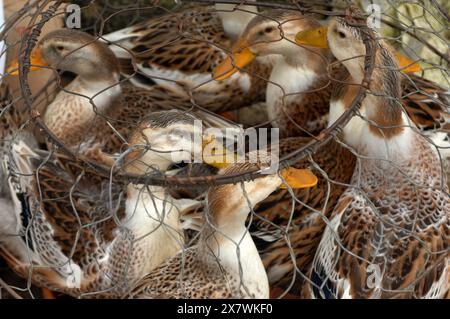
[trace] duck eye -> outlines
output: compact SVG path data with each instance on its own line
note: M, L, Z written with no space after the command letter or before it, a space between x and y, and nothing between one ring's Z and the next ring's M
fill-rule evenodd
M56 50L61 52L62 51L64 50L64 46L60 45L58 45L57 47L56 45Z
M178 129L171 129L173 130L169 131L169 137L174 140L179 140L187 138L189 136L185 131Z
M344 32L340 31L338 31L338 34L340 38L345 38L346 36Z
M270 33L275 29L272 27L266 27L265 29L265 33Z

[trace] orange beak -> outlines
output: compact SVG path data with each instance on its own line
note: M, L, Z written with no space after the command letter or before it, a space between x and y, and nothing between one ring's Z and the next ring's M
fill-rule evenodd
M396 51L395 56L402 72L407 73L413 73L418 72L421 70L420 66L418 62L413 61L405 56Z
M42 55L42 51L40 48L36 48L31 52L30 59L30 71L40 70L43 67L49 66L49 64L44 60ZM17 59L16 59L9 65L6 71L8 73L12 75L18 75L18 70L19 64Z
M294 189L309 188L315 186L318 182L318 178L308 169L298 169L290 167L281 172L281 175L285 182L280 188L287 189L289 184L289 186Z
M238 40L232 50L232 55L228 57L217 66L213 72L213 76L215 80L220 81L224 80L228 78L241 69L249 64L255 59L256 55L249 49L249 45L243 40Z

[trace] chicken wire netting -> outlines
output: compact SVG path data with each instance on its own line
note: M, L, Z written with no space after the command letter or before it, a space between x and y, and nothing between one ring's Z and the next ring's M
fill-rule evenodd
M445 1L256 1L225 0L221 1L29 1L10 11L5 0L6 18L1 30L3 60L6 66L2 79L2 204L0 298L45 298L51 289L55 298L198 297L265 297L258 284L268 279L270 298L449 298L449 152L449 4ZM195 126L194 118L202 123L199 128L217 128L207 139L214 140L228 128L237 134L217 144L237 152L242 162L227 167L189 162L190 157L174 137ZM244 151L265 150L272 141L277 169L274 174L282 176L286 168L308 169L319 179L316 186L298 189L287 187L257 198L253 187L269 187L261 182L270 176L261 171L266 164L246 165L253 157ZM355 37L348 47L336 47L328 40L328 48L303 34L316 48L297 42L296 32L327 26L336 26L336 42ZM249 207L243 231L234 239L224 225L227 214L231 215L235 198ZM343 128L356 123L368 123L376 141L376 154L367 151L371 144L354 144L362 130L349 136ZM410 140L389 141L405 129L419 139L411 154L422 154L406 164L396 156ZM362 103L382 98L392 108L377 117L361 107ZM330 101L338 106L337 97L347 104L338 114L329 112ZM239 71L224 80L223 62ZM219 251L230 245L234 248L230 263ZM354 59L359 59L360 78L351 73ZM42 54L51 62L43 67L35 64ZM385 47L398 63L386 62ZM191 150L205 147L204 135ZM339 32L342 24L349 26L350 33ZM388 95L399 85L401 94ZM260 259L265 273L257 272ZM245 127L245 139L237 138ZM72 30L52 35L58 29ZM259 252L252 255L252 243Z

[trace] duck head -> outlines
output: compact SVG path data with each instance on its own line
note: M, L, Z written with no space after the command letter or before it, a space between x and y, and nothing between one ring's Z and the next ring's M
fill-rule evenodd
M50 67L54 69L71 72L77 75L82 79L92 81L110 80L113 78L116 82L119 77L119 68L117 59L109 48L95 37L84 32L72 29L58 29L47 34L41 39L31 54L30 61L31 67L29 71L38 70L44 67ZM12 74L17 73L18 62L16 60L8 69Z
M167 170L171 164L183 162L189 162L195 159L202 160L203 162L216 167L221 168L227 165L226 160L230 158L234 160L234 155L229 155L227 149L220 143L210 136L202 135L201 125L196 123L196 118L188 113L178 110L154 112L141 122L131 135L130 144L133 149L127 156L127 171L141 174L153 169L163 171ZM207 147L210 151L214 147L215 152L224 156L210 158L204 155L204 151Z
M232 50L232 55L225 59L214 71L213 75L216 80L224 80L250 63L258 56L277 55L281 55L288 59L295 59L297 65L303 63L313 63L309 58L311 54L323 53L320 48L302 47L295 43L295 36L299 31L319 27L320 23L314 19L298 12L291 11L271 10L254 17L248 24L246 28L235 44Z
M331 21L329 25L305 30L301 31L296 35L295 40L298 44L318 48L325 48L329 47L336 59L342 62L352 75L355 80L361 82L364 71L364 59L366 51L362 35L363 30L369 28L366 26L358 27L348 24L344 18L338 17ZM406 73L411 73L418 72L420 68L419 64L415 62L389 47L382 39L377 40L386 48L388 48L391 53L395 58L396 64L396 68Z
M374 32L374 62L375 66L369 82L369 92L363 100L360 111L363 118L355 117L346 125L343 131L346 142L352 146L359 147L364 151L379 155L386 151L385 140L394 139L400 136L405 136L404 145L409 131L404 129L409 123L399 102L402 96L401 83L401 70L406 71L401 64L407 59L399 59L397 54L384 40L377 36L376 31L371 31L362 22L355 26L346 19L338 17L333 19L324 33L322 29L313 29L300 32L296 38L297 42L307 45L317 46L326 44L330 49L333 55L345 66L351 77L350 81L354 84L362 83L364 75L364 63L366 52L366 48L364 44L365 32ZM336 95L330 104L330 123L332 123L349 107L357 92L357 85L350 85ZM380 138L382 143L376 143Z
M332 21L322 36L318 37L316 41L320 42L323 38L328 39L328 44L331 51L338 61L341 61L355 80L359 83L362 81L364 70L364 62L366 51L362 38L361 32L361 28L352 27L347 24L343 18L337 18Z

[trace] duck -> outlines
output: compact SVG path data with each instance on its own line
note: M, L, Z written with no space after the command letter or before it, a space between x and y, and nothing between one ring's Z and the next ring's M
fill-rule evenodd
M122 73L134 85L143 88L150 88L155 84L163 84L188 93L198 105L213 112L221 113L263 101L265 97L264 91L273 61L270 57L259 59L253 63L243 72L238 72L224 82L214 82L211 74L216 65L226 57L233 43L244 29L247 23L258 13L256 5L217 4L213 6L193 5L149 19L133 26L104 35L99 35L101 39L106 42L118 58L122 66Z
M184 237L180 216L189 211L201 208L201 201L173 198L164 187L146 184L139 181L125 182L101 174L94 168L62 152L31 149L22 139L12 146L12 152L6 160L11 164L10 181L17 183L22 193L12 193L18 197L14 202L21 206L11 211L2 211L2 220L14 220L15 224L9 225L10 236L1 236L0 253L11 269L37 286L79 298L114 298L124 293L129 285L157 266L167 258L177 254L184 246ZM179 110L153 112L135 128L130 139L130 148L124 152L122 165L116 164L121 171L138 176L161 175L174 163L191 159L193 152L201 152L203 145L202 140L192 142L194 116Z
M361 83L364 76L364 60L366 49L363 41L374 41L375 67L368 85L368 92L362 102L359 116L353 118L343 129L341 139L357 152L359 164L353 175L351 184L341 196L320 241L309 276L312 283L305 287L307 294L314 298L425 298L444 298L450 289L449 280L450 261L449 246L450 207L449 192L442 169L438 151L411 121L398 102L402 94L401 86L402 76L394 54L387 43L373 30L366 27L364 16L357 9L351 7L345 17L335 17L326 29L315 28L299 32L296 38L298 43L313 46L328 46L333 54L348 69L349 77L342 83ZM333 93L330 105L330 123L336 120L349 106L349 102L356 93L355 86L344 84Z
M207 209L204 213L205 224L201 230L198 244L166 261L141 279L125 297L130 298L148 299L155 298L192 298L196 299L215 298L269 298L269 288L267 276L255 245L246 226L246 221L254 205L265 198L276 189L282 186L292 188L313 187L317 180L310 171L291 168L287 168L278 173L267 174L254 180L216 186L210 188L207 195ZM219 174L225 175L242 173L254 168L260 170L265 168L264 163L246 163L229 164Z
M356 164L356 158L351 151L341 146L338 140L333 139L310 156L291 165L295 168L302 168L306 167L311 170L318 180L316 187L289 190L285 189L278 189L254 207L255 216L250 224L249 229L258 248L269 279L271 298L289 298L294 299L305 298L302 287L307 283L307 275L311 267L315 253L326 225L327 220L331 215L338 200L350 183ZM312 137L289 137L281 139L275 147L279 149L279 159L285 158L312 141Z
M292 297L301 298L301 289L298 289L304 282L315 252L326 224L323 217L330 216L333 208L352 176L356 160L353 154L333 140L314 154L312 163L308 158L297 163L293 167L308 166L318 176L318 184L315 188L295 189L292 193L284 189L276 190L254 208L255 216L250 226L250 231L258 248L267 273L271 290L270 295L274 298ZM242 68L241 61L249 61L260 54L279 55L270 76L266 93L266 101L269 117L273 120L272 125L280 128L279 134L281 138L276 148L280 150L279 157L283 158L310 142L313 137L304 132L293 131L293 126L297 131L299 126L293 125L289 126L290 120L273 123L278 117L269 115L276 107L274 102L280 86L286 84L283 88L286 93L293 93L301 91L295 87L297 82L301 83L313 72L309 72L306 76L301 74L303 68L290 70L290 65L282 59L281 54L291 51L297 56L301 56L298 45L292 43L298 31L312 25L317 26L316 20L308 19L295 11L270 10L252 19L236 43L233 56L235 65ZM323 122L327 118L315 121L326 114L325 108L329 109L329 103L324 94L310 93L308 103L297 103L297 95L287 95L288 101L296 103L298 107L290 105L285 111L295 113L296 122L303 121L302 123ZM233 65L231 60L227 59L214 70L214 78L220 81ZM320 130L322 125L311 124L308 129L312 132ZM309 102L315 99L319 100L323 110L319 112L316 104ZM238 51L239 47L244 48L249 43L255 43L250 50ZM306 69L311 63L307 59L300 62ZM304 54L310 58L318 55L305 50ZM282 40L279 31L279 27L283 27L283 34L286 39ZM323 67L324 63L316 63L317 67ZM323 81L328 81L328 77L323 77ZM318 80L319 76L313 78Z
M327 70L331 67L321 64L332 63L333 79L347 74L347 70L333 62L333 57L326 46L314 47L294 44L296 31L305 30L306 25L321 27L319 23L308 16L297 12L271 10L252 20L237 42L234 51L234 66L229 58L214 72L218 78L244 64L256 56L267 54L279 55L269 81L274 92L267 91L267 111L274 127L278 127L280 131L280 157L283 158L312 140L310 135L319 133L328 123L329 103L336 84L332 82L322 86L309 82L311 93L302 93L296 81L315 78L330 82L328 73L314 76L310 66L318 65L317 69ZM356 157L338 141L334 139L312 156L322 171L314 170L319 179L317 188L298 190L294 196L300 200L293 204L292 195L280 189L254 208L260 219L254 221L250 228L260 251L262 259L269 277L273 297L304 298L303 286L328 219L343 192L349 184L354 172ZM441 128L445 100L445 90L408 73L408 77L415 80L402 80L404 104L409 114L416 114L412 119L422 129L427 130ZM282 87L286 94L283 105L269 104L276 94L282 94ZM396 58L402 61L404 71L412 62L396 53ZM280 36L279 28L283 29L284 40ZM315 102L311 103L309 98L315 97ZM302 165L309 165L308 161L304 161ZM408 72L417 70L411 67Z
M90 158L94 158L106 165L112 165L112 160L107 154L120 153L120 149L140 120L153 111L183 109L196 115L205 126L214 126L221 125L230 127L232 123L207 111L196 107L191 103L190 98L163 86L154 86L150 89L144 89L122 83L120 79L120 72L117 59L105 43L84 32L72 29L58 29L47 34L41 39L31 55L30 62L33 66L32 71L44 68L50 68L72 73L76 75L75 79L57 93L55 99L48 104L41 120L60 142L74 153ZM9 71L13 74L17 74L17 61L9 66ZM98 152L99 147L105 153L102 157Z
M232 49L233 55L227 58L217 66L213 73L216 80L220 81L226 79L258 57L271 56L276 58L267 84L266 95L266 111L273 127L280 128L280 137L305 136L316 136L327 127L330 97L336 83L341 79L347 77L347 71L332 55L328 47L311 47L295 42L295 36L298 31L323 27L318 21L309 15L295 11L275 10L269 10L255 17L250 21ZM419 69L419 65L396 51L395 56L401 63L402 70L404 74L402 103L413 121L425 130L442 129L445 124L449 122L450 112L448 106L450 102L450 95L449 91L421 77L414 75Z
M320 26L319 22L307 16L295 11L275 10L269 10L251 20L232 49L233 55L224 60L214 71L214 76L217 80L221 81L227 78L259 56L276 56L277 58L267 83L266 94L266 110L273 127L281 128L279 137L306 136L312 136L320 131L326 118L330 89L327 66L330 61L329 54L323 49L312 49L299 47L295 42L295 36L299 30Z

